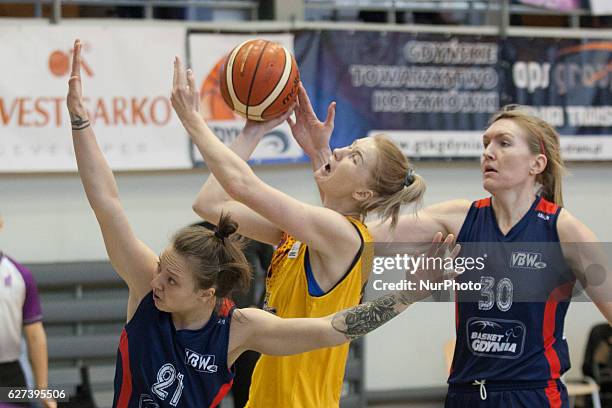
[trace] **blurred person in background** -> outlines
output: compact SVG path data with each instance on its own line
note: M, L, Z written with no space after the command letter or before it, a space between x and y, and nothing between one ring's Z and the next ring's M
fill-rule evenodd
M22 265L5 254L0 249L0 387L21 388L27 388L25 375L19 361L21 352L22 336L26 339L29 361L31 365L34 377L36 389L44 390L48 389L48 363L47 340L42 321L42 314L39 296L35 281L30 271ZM55 408L58 404L53 400L45 400L41 402L47 408ZM0 233L4 225L4 220L0 214ZM14 406L30 406L26 403L15 403Z

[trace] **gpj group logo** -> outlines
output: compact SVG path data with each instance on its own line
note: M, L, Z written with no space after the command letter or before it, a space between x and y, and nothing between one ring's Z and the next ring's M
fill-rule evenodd
M220 88L221 78L224 68L224 63L227 57L223 56L205 77L200 89L201 103L201 112L203 117L209 124L214 132L224 143L229 144L241 133L243 118L230 109L223 98ZM289 135L281 129L278 128L266 134L260 144L264 147L267 152L274 154L281 154L289 151Z

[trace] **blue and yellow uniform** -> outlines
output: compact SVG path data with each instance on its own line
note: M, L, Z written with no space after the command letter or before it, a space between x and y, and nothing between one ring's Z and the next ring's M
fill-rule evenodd
M557 222L561 207L537 196L530 209L505 236L498 227L490 198L473 202L458 236L458 242L465 244L460 256L477 256L488 255L485 270L465 272L458 282L479 282L482 286L477 296L457 291L456 330L457 340L450 377L446 407L568 407L567 391L559 378L570 366L568 347L563 335L564 323L575 279L563 256L557 230Z
M372 242L372 238L364 224L353 218L347 217L357 231L361 239L361 246L346 274L328 293L317 293L316 283L313 278L308 255L308 246L285 234L273 256L266 281L266 292L265 309L283 318L314 317L322 317L359 304L363 287L370 271L371 261L371 248L367 244ZM349 345L345 344L337 347L321 349L296 355L279 357L263 355L259 360L254 371L247 408L289 407L294 408L321 408L338 407L339 403Z
M121 334L116 366L115 385L113 408L216 407L231 388L234 375L227 366L227 354L231 321L234 308L230 301L224 301L218 312L213 312L210 319L204 327L198 330L176 330L172 322L171 315L157 309L154 303L152 291L140 303L136 312L132 318L125 326Z

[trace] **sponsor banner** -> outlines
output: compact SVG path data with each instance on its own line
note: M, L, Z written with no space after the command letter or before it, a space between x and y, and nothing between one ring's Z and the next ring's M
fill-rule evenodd
M247 40L257 38L265 39L279 43L286 47L289 51L293 52L293 34L229 35L189 33L188 40L190 63L195 75L197 84L200 88L202 114L213 131L224 143L229 144L238 136L245 123L245 119L235 113L226 105L221 94L219 86L221 72L225 58L234 47ZM256 163L285 163L305 160L302 150L292 137L290 129L287 123L283 123L265 136L252 155L251 162ZM192 144L191 149L191 159L196 167L203 165L202 157Z
M612 14L612 3L608 0L590 0L591 9L591 13L594 15L607 15Z
M488 119L500 106L501 69L499 43L497 37L475 36L450 37L443 35L435 35L398 32L368 32L326 31L322 32L301 32L296 37L296 52L304 83L319 117L324 119L329 102L337 101L337 108L334 132L331 143L333 147L349 145L354 139L366 136L373 129L412 131L471 131L484 129Z
M479 158L482 154L482 132L456 131L407 131L385 130L374 130L369 132L367 136L383 133L392 138L409 158L417 157L422 158ZM610 135L593 135L565 136L561 137L562 157L566 160L612 160L612 131Z
M303 81L319 117L324 119L329 102L337 101L336 123L331 147L350 145L354 139L376 133L390 133L410 156L438 158L461 157L477 157L482 153L480 135L486 127L490 116L502 106L515 103L527 106L535 114L550 122L560 133L566 160L611 160L612 138L612 72L609 68L612 58L612 41L510 38L504 41L496 37L449 36L430 34L328 31L324 32L301 32L296 37L296 56L300 65Z
M169 95L171 89L173 56L183 54L184 29L175 27L72 26L46 26L29 25L0 27L0 41L3 45L3 59L12 63L0 65L0 75L6 79L0 86L0 172L74 171L76 167L71 138L70 123L65 100L71 65L72 44L77 36L83 43L83 83L85 102L100 145L112 168L118 170L171 169L190 168L187 137L170 104ZM155 47L143 47L142 44L155 44Z
M565 40L513 38L505 41L502 50L503 59L508 62L506 72L506 81L501 100L531 106L535 114L545 119L559 131L561 135L608 135L612 134L612 72L609 67L612 62L612 41L598 40Z

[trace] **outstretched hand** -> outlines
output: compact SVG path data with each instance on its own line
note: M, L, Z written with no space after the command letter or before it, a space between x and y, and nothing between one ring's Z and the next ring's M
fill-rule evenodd
M288 120L293 136L308 157L313 157L318 151L329 148L329 141L334 128L334 123L336 103L332 102L328 107L327 116L324 122L319 121L314 111L309 98L304 87L300 83L298 94L298 103L295 111L296 121L289 119Z
M448 234L442 242L443 233L437 232L434 237L431 244L426 252L422 263L418 270L414 271L407 271L407 280L415 282L416 286L414 290L408 290L406 296L410 297L410 302L415 302L425 299L431 295L432 291L425 289L421 289L421 282L429 282L430 284L454 279L461 274L454 269L447 269L445 266L457 256L461 250L461 246L456 243L456 237L452 234Z
M180 59L175 56L174 64L173 85L171 97L172 105L179 118L183 123L190 118L190 115L200 115L200 96L197 88L192 70L188 69L186 72Z
M289 122L291 116L298 102L295 102L288 110L287 112L278 117L264 121L256 121L247 119L243 132L246 133L251 134L262 137L273 129L281 124L286 121Z
M87 111L84 106L82 96L81 67L81 56L80 54L82 45L79 39L76 39L74 43L72 61L72 68L68 84L67 105L73 130L80 130L89 126L89 121Z

